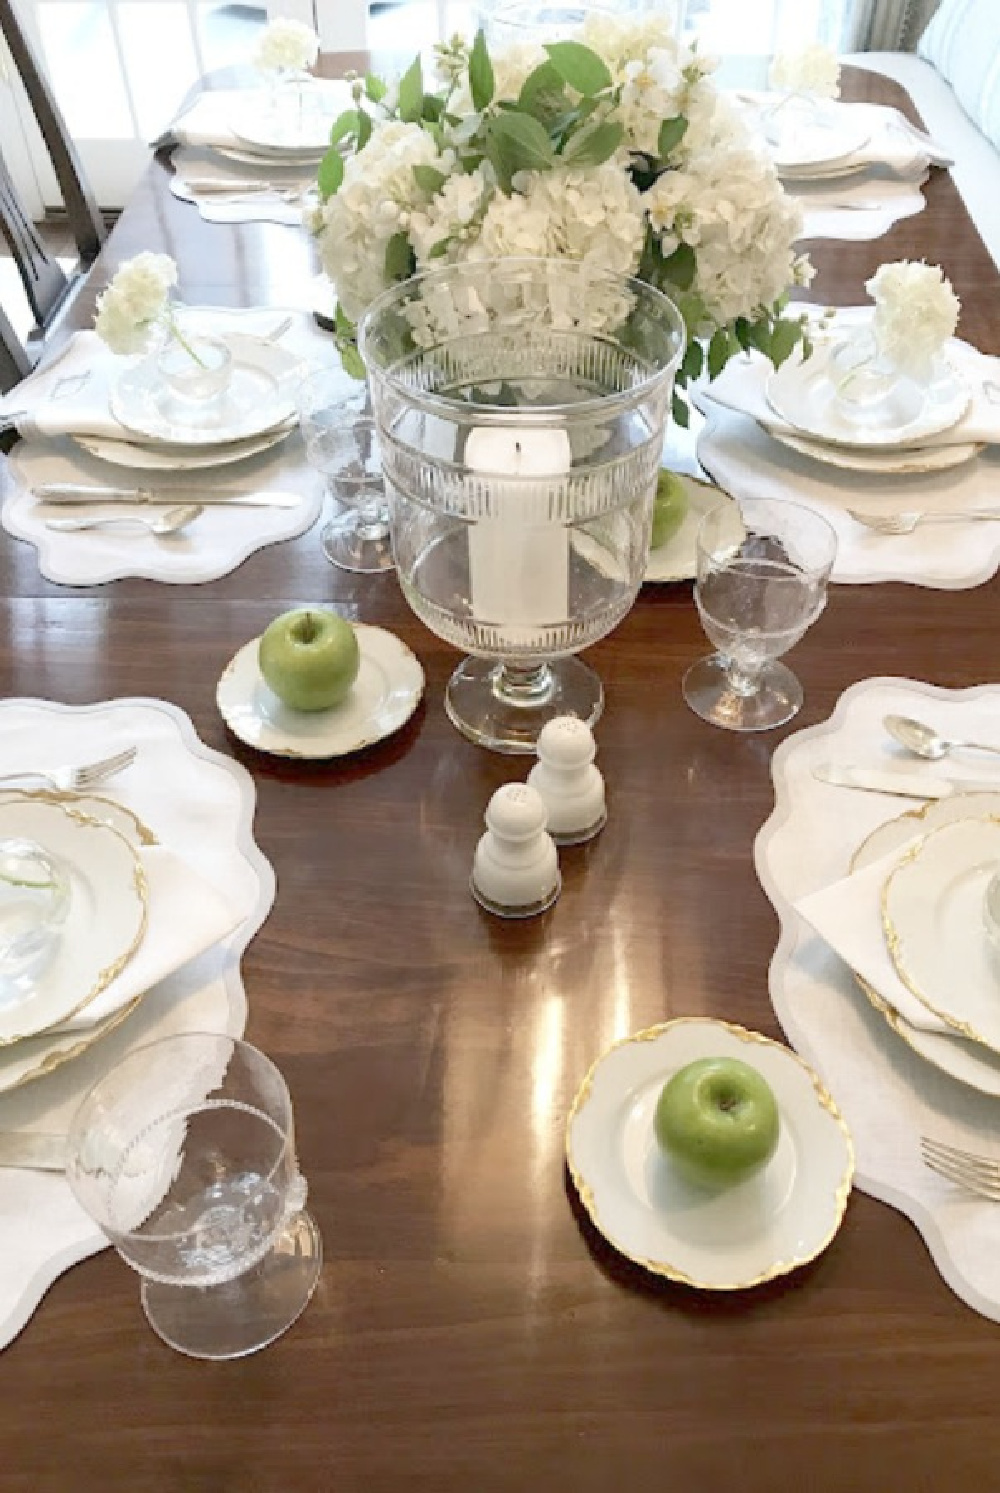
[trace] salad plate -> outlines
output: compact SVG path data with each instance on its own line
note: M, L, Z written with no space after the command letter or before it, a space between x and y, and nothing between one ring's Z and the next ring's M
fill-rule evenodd
M273 342L229 332L224 336L233 356L233 376L227 391L204 412L204 424L191 424L177 408L175 400L159 374L155 360L145 358L125 369L111 393L111 413L128 432L162 445L202 448L229 444L269 433L291 421L295 414L295 386L301 375L301 359Z
M882 919L886 942L896 971L906 988L930 1011L955 1032L1000 1054L1000 969L987 933L983 909L985 890L1000 861L1000 817L960 818L932 829L907 850L886 880L882 891Z
M671 582L694 578L697 572L696 539L699 525L706 512L720 502L736 502L725 491L712 482L684 474L679 474L688 494L688 509L677 531L666 543L649 551L644 580L648 583Z
M815 1073L790 1048L736 1025L707 1018L679 1018L640 1032L612 1046L591 1067L573 1101L566 1127L566 1162L583 1205L597 1229L623 1255L652 1273L705 1290L746 1289L787 1273L815 1258L830 1244L842 1221L853 1179L854 1155L850 1136L835 1103ZM707 1192L682 1181L661 1152L654 1134L653 1118L660 1091L670 1075L690 1062L703 1057L738 1057L757 1069L771 1087L779 1107L781 1126L777 1150L761 1173L721 1191Z
M858 425L840 403L838 395L846 377L833 361L837 345L833 340L817 343L809 359L793 356L768 376L765 390L767 401L778 417L804 434L842 446L880 449L917 446L929 437L955 427L968 409L972 396L966 383L949 364L946 374L925 391L914 384L900 385L904 397L895 417L880 425Z
M983 1093L1000 1097L1000 1058L980 1043L970 1041L957 1033L933 1031L917 1027L908 1021L867 981L855 973L856 983L902 1041L926 1061L962 1083ZM851 860L851 871L862 869L894 851L901 851L924 833L961 818L979 818L1000 815L1000 793L955 794L909 811L877 826L861 843Z
M361 655L359 674L344 702L331 709L313 712L290 710L267 687L258 665L259 637L245 644L230 662L218 682L216 698L224 722L241 741L261 751L282 757L323 760L359 751L396 732L412 717L424 693L424 670L414 654L399 638L384 629L364 624L354 624Z
M110 824L92 818L70 803L28 799L0 801L0 839L20 839L37 843L64 869L70 888L68 911L48 961L31 981L6 993L0 1008L0 1048L52 1028L82 1010L101 993L129 962L143 938L147 920L147 891L145 874L134 844Z
M812 172L817 168L831 172L852 163L852 157L870 141L871 131L868 120L851 113L848 108L834 104L820 105L813 121L800 121L795 128L784 132L777 142L769 140L768 151L779 174L789 171L800 173ZM776 122L780 116L772 109L769 116ZM767 132L767 114L761 118Z

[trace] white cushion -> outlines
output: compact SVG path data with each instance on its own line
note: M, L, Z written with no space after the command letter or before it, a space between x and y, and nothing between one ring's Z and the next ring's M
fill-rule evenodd
M995 0L944 0L919 40L918 54L933 65L939 74L951 85L960 104L972 120L995 146L1000 150L1000 4Z
M961 108L951 87L929 62L912 54L896 53L859 53L842 57L843 62L891 77L904 86L932 137L954 160L951 175L970 215L995 263L1000 267L1000 154ZM987 0L991 4L996 3L1000 14L1000 0Z

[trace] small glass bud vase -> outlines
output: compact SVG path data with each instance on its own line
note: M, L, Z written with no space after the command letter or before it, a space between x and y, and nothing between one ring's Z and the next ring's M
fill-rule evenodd
M156 355L157 368L177 407L180 416L196 416L217 402L228 389L233 373L232 354L227 344L220 338L204 334L183 332L169 335Z
M880 347L873 330L866 326L840 342L832 349L829 365L835 388L835 398L840 415L858 428L876 430L904 426L918 418L925 404L930 383L930 372L926 379L920 379L911 371L901 369Z
M22 998L40 974L52 953L69 910L70 885L67 873L60 863L35 842L23 839L0 840L0 1002Z

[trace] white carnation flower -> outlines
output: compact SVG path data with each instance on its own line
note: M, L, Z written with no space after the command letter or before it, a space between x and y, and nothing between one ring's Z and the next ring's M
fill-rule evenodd
M899 369L919 378L928 378L935 358L956 329L960 310L960 302L939 266L900 261L882 265L865 286L875 303L873 330L879 351Z
M319 50L319 38L316 32L302 22L284 17L278 17L270 22L264 30L258 42L254 55L254 65L262 71L277 72L285 70L301 71L310 68L316 60Z
M778 53L773 58L769 72L769 86L778 91L810 95L819 98L838 98L840 90L840 63L834 51L820 45L812 45L796 52Z

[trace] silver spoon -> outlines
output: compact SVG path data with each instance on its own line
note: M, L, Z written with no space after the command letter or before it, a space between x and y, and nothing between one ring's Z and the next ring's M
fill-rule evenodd
M46 521L46 528L59 532L71 532L117 526L127 526L140 529L158 537L174 535L194 521L204 510L201 504L187 504L168 509L155 517L149 518L138 515L111 515L51 519Z
M962 748L986 751L1000 755L1000 746L943 737L927 725L914 719L895 715L887 715L882 722L890 735L908 750L925 759L939 760L954 750Z

